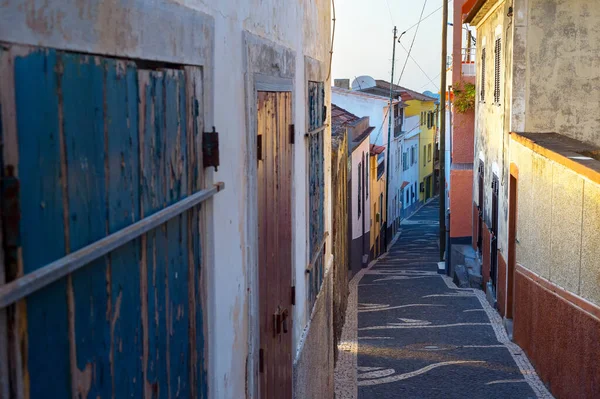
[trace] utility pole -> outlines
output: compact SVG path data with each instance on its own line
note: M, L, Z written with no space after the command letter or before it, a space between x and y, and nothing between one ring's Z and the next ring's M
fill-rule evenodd
M386 190L385 199L386 203L385 205L386 209L385 222L384 226L385 230L386 247L391 242L391 237L388 237L388 225L389 203L389 194L390 174L389 170L390 168L391 142L393 107L393 88L394 74L395 54L395 50L397 38L397 27L395 26L393 31L394 35L393 42L393 48L392 65L390 87L390 93L388 115L389 115L388 124L388 136L386 154L387 159L386 166Z
M443 262L446 248L446 204L445 153L446 117L446 100L447 95L446 86L447 42L448 6L448 0L443 0L442 50L441 61L441 83L440 87L441 91L440 102L441 109L440 128L440 194L439 221L439 233L440 255L440 260Z

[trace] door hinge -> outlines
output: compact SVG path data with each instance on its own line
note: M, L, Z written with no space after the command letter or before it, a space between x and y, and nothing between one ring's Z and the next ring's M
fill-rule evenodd
M295 286L291 286L291 304L294 305L296 304L295 297L296 299L296 288Z
M261 161L262 159L263 161L263 153L262 149L263 147L262 139L262 135L258 135L257 138L257 160Z
M21 245L20 240L20 182L14 175L14 166L8 165L1 179L1 196L0 201L2 216L3 242L6 270L6 281L14 280L17 276L18 249Z
M216 172L220 163L219 154L219 134L213 125L212 132L204 132L202 138L203 164L204 168L213 166Z
M261 348L259 351L259 371L260 373L264 373L264 350Z
M290 142L291 144L295 144L295 126L296 125L292 124L290 125L289 126Z

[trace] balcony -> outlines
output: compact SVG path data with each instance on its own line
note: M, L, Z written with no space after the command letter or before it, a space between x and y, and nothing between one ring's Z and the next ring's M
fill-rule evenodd
M473 77L476 76L476 65L475 61L476 53L476 48L472 47L470 48L465 48L461 49L461 53L462 73L463 76L469 76Z

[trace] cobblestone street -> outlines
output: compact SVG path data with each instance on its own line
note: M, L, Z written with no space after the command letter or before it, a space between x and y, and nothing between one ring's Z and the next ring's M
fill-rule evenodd
M437 200L429 203L403 224L400 236L386 255L356 276L352 282L347 319L340 348L340 359L336 371L336 391L338 399L345 398L371 399L382 398L551 398L521 349L508 339L499 315L487 304L483 292L471 289L458 289L449 278L437 273L438 249L438 205Z

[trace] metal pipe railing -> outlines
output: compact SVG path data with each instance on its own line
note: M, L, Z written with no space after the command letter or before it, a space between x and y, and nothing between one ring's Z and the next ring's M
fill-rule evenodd
M158 212L91 244L0 287L0 309L4 308L40 289L68 275L133 240L208 199L224 188L224 183L218 182L211 188L199 191L174 204L169 206Z

